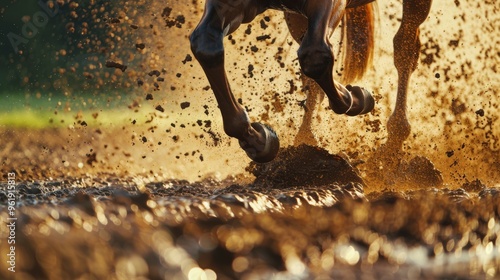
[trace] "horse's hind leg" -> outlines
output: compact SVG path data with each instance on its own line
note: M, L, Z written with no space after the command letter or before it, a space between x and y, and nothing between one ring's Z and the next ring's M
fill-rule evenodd
M224 67L224 48L223 44L224 30L224 24L214 6L207 4L205 12L201 21L193 32L190 37L192 52L201 65L208 79L217 100L222 115L224 128L226 134L239 140L240 145L251 159L258 162L266 162L272 160L277 154L279 147L279 142L275 133L268 127L258 123L250 123L247 113L234 97L229 86Z
M306 144L307 145L316 146L318 143L312 131L312 123L315 110L318 104L318 99L323 100L318 95L324 96L324 95L320 88L313 80L302 74L301 79L303 86L306 90L307 99L303 101L304 115L296 137L294 141L294 145ZM308 22L307 18L297 13L285 12L285 19L290 33L296 42L300 44L307 29Z
M406 113L407 103L407 92L410 77L417 67L420 49L419 26L424 22L428 15L430 10L432 0L403 0L403 15L401 24L399 29L393 40L394 46L394 63L398 73L398 84L396 105L394 110L388 121L387 127L388 131L388 140L386 144L388 147L397 151L401 150L403 142L410 134L410 125L408 121Z
M403 177L400 173L402 147L403 143L410 134L410 125L408 121L406 113L407 99L407 91L411 74L414 72L417 66L420 48L419 33L419 27L427 17L429 13L431 4L431 0L403 0L403 15L400 27L394 38L394 63L398 73L398 84L396 104L395 108L387 123L388 137L387 141L372 157L369 161L373 171L369 176L374 182L382 180L386 183L392 184Z
M372 96L365 90L359 87L355 87L347 88L333 80L333 65L334 61L332 47L328 40L328 38L333 30L339 23L346 7L345 1L341 1L323 0L324 1L308 1L304 8L303 13L308 17L308 28L304 36L300 47L298 53L299 60L303 73L307 76L315 80L329 98L330 106L335 113L353 116L367 113L373 109L374 103Z

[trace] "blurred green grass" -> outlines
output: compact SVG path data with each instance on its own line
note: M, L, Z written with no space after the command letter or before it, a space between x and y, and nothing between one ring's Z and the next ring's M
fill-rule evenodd
M50 122L51 114L44 112L39 112L27 111L15 110L17 111L6 112L2 111L0 115L0 126L12 127L17 128L37 128L39 129L58 125Z
M125 123L130 123L131 118L141 121L147 117L142 114L135 114L123 113L127 111L131 112L128 106L133 99L133 94L124 98L118 98L113 94L96 96L90 93L84 93L70 96L58 95L39 95L34 96L30 94L16 93L0 93L0 126L15 128L24 128L41 129L51 127L66 127L72 125L82 125L82 121L87 125L92 127L109 124L121 125Z
M104 125L121 125L130 123L133 119L140 123L144 123L147 117L142 114L132 116L123 113L123 110L114 109L99 112L99 114L97 118L92 117L93 111L83 111L67 113L60 113L56 115L52 113L48 112L28 110L20 110L4 113L6 112L0 113L0 126L15 128L23 128L40 129L52 127L65 127L73 125L85 125L91 127L98 127ZM78 115L81 117L74 117Z

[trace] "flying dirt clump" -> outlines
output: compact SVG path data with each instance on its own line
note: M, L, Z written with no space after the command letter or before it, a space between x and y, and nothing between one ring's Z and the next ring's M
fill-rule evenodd
M343 185L353 183L365 184L358 172L347 160L337 155L333 155L324 149L307 145L302 145L295 147L289 147L284 149L279 152L277 158L273 161L268 163L260 164L252 162L246 169L256 177L254 184L256 186L272 186L275 188L284 188L296 186L316 186L336 184Z

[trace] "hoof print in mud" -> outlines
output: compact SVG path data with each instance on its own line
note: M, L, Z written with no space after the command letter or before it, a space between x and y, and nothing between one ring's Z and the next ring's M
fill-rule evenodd
M265 187L268 186L275 188L285 188L297 186L316 186L337 184L342 186L351 183L358 183L364 186L364 181L358 173L357 169L351 165L348 161L339 156L330 154L329 152L323 149L306 145L301 145L297 147L289 147L282 149L273 162L261 164L253 162L247 167L247 171L251 172L256 178L253 185Z

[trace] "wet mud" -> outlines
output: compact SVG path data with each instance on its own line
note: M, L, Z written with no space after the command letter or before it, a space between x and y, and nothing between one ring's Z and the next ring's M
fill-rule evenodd
M190 54L187 37L202 14L203 1L158 3L126 2L122 7L94 2L86 6L67 1L71 17L60 16L72 45L63 50L45 50L70 66L46 71L59 74L50 84L30 83L45 71L22 77L14 71L29 62L28 56L10 57L7 75L22 78L21 85L63 90L66 95L51 109L50 128L36 129L0 127L0 174L0 224L8 224L8 173L16 176L16 273L8 272L9 228L0 228L0 279L419 279L497 279L500 268L500 170L498 105L497 43L499 12L493 1L454 1L455 6L436 2L427 23L422 26L421 60L410 86L408 112L413 131L400 150L383 149L388 136L385 126L394 102L397 84L392 58L392 39L400 21L400 3L380 3L380 32L374 65L359 84L373 90L377 104L373 113L360 118L346 118L332 114L321 94L308 100L308 92L315 88L302 82L295 54L297 49L277 13L268 12L225 40L229 77L238 102L242 103L252 119L270 124L277 132L283 145L276 160L267 164L249 163L243 151L223 131L217 106L203 73ZM103 119L102 110L111 104L111 100L128 100L117 109L121 118ZM81 88L96 90L95 99L82 99L71 85L81 83ZM307 135L297 135L306 112L314 112L308 119ZM96 101L103 91L119 88L119 94L109 93L103 105ZM337 65L336 78L341 79L343 65ZM61 116L65 113L75 116L69 121ZM492 36L479 37L472 29Z
M327 151L321 148L305 145L300 145L296 147L289 147L280 151L276 159L269 163L261 164L251 162L247 170L253 174L256 178L253 184L264 187L269 186L273 188L288 187L320 186L335 183L343 185L351 183L365 184L358 171L345 159L337 155L332 155Z
M121 186L119 180L112 180L116 185L93 183L94 187L81 188L76 182L55 182L30 185L20 188L25 205L18 212L19 223L24 229L17 234L18 279L108 278L113 277L127 279L137 277L149 279L197 279L194 275L206 275L209 279L260 278L346 278L377 279L388 276L403 279L425 278L478 277L493 276L498 268L498 238L499 198L497 190L485 189L479 194L436 190L423 192L371 194L368 200L364 198L362 189L332 187L278 190L256 191L250 186L233 185L229 187L189 184L185 182L159 182L147 185L144 192Z
M303 145L281 150L276 161L266 164L251 164L246 168L255 174L254 179L231 177L221 180L207 178L196 182L175 179L159 180L99 173L42 180L17 181L16 273L6 271L6 254L2 255L0 275L5 279L130 279L135 278L156 279L378 279L385 277L404 279L424 278L429 279L484 277L494 277L500 268L500 190L486 186L479 181L471 182L457 189L431 188L416 190L370 190L349 160L316 147ZM0 205L8 204L8 184L0 183ZM1 206L0 221L8 223L7 206ZM1 242L0 251L8 252L8 242ZM8 232L2 228L0 237L7 238Z

